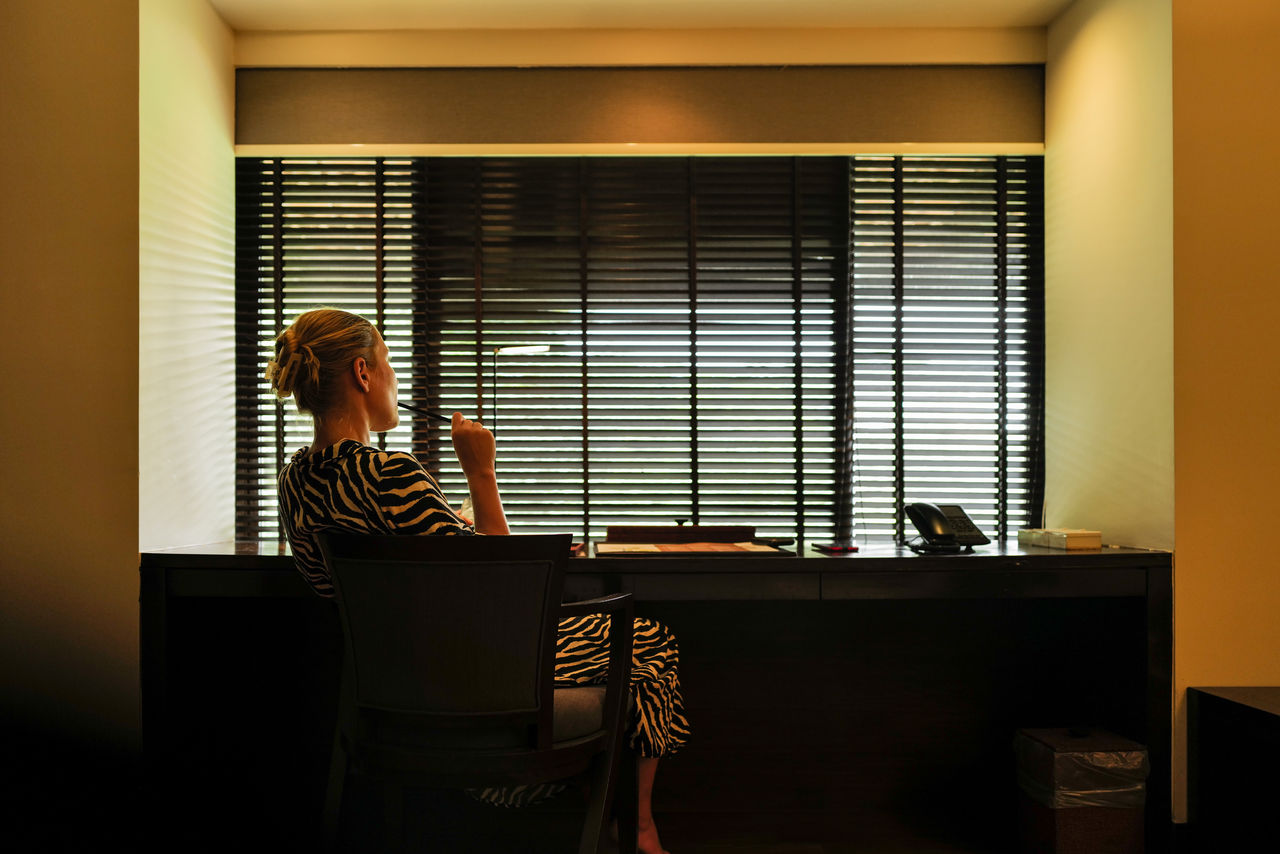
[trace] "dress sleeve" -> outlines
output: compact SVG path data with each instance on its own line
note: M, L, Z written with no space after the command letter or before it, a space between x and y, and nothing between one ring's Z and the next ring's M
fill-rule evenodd
M378 455L375 463L379 469L376 480L379 485L377 499L388 526L394 533L412 535L474 535L474 528L459 517L448 503L435 480L411 454L400 452L387 452Z

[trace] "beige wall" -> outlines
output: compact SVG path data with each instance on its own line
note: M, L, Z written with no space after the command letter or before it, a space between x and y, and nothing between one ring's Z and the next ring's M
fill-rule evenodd
M0 629L6 728L43 727L86 734L103 742L136 744L138 728L137 550L138 110L138 12L134 0L8 0L0 5L0 138L3 203L0 225L0 309L9 329L0 339L0 398L6 403L0 429Z
M1174 540L1172 158L1169 3L1165 0L1080 0L1050 26L1046 78L1046 524L1101 530L1106 543L1171 549Z
M1174 505L1174 277L1171 21L1169 0L1078 0L1050 26L1046 77L1046 524L1099 529L1108 543L1172 549L1176 536ZM1182 748L1175 738L1173 762L1177 772L1171 815L1182 819Z
M136 438L139 458L139 545L141 550L230 540L234 535L234 81L232 32L203 0L142 0L140 7L139 148L139 430Z
M1047 280L1049 373L1048 523L1099 527L1110 541L1175 546L1175 660L1173 817L1186 819L1185 688L1190 685L1280 685L1280 572L1256 544L1268 529L1270 498L1280 474L1274 437L1280 414L1274 390L1278 368L1271 327L1280 311L1273 233L1280 117L1262 106L1280 84L1280 6L1263 0L1235 0L1212 4L1187 0L1078 0L1049 30L1046 105Z
M1 392L25 417L4 419L0 476L0 593L6 715L21 723L136 748L138 737L138 548L227 538L232 504L232 348L233 192L231 35L202 0L66 0L21 0L0 5L0 68L3 72L4 207L0 226L3 312L30 334L3 336L6 371Z
M1043 27L987 28L921 28L638 29L536 30L515 29L341 32L243 32L236 36L236 65L246 67L385 67L664 66L733 65L753 64L783 66L841 64L1023 64L1044 62L1045 36Z
M1280 86L1280 5L1270 0L1177 0L1173 3L1174 177L1175 418L1177 471L1176 638L1177 735L1185 739L1185 688L1189 686L1280 685L1280 562L1268 549L1280 476L1277 320L1280 316L1280 273L1275 236L1280 175L1280 116L1273 103Z

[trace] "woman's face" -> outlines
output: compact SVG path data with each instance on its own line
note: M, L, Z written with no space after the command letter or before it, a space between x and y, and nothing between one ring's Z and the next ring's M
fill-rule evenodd
M396 374L390 362L388 349L379 332L375 328L374 335L373 359L370 365L370 396L369 411L371 432L382 432L390 430L398 425L399 419L397 404L398 394Z

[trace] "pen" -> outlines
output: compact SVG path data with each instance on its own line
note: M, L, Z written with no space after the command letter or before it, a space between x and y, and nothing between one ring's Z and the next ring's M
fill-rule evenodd
M444 423L451 423L452 419L439 413L414 406L401 402L397 402L398 406L416 414L437 420Z

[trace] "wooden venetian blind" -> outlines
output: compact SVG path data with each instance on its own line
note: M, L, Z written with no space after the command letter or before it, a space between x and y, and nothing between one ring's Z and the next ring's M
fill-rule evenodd
M889 232L882 232L883 199L870 189L906 160L835 157L244 159L238 161L239 474L238 534L245 538L276 536L274 477L283 459L310 440L310 423L272 398L261 377L272 338L299 313L318 304L344 307L376 320L388 341L406 402L478 416L496 430L504 504L514 531L566 531L599 538L608 524L753 523L763 533L820 541L866 533L893 533L894 488L882 498L882 483L912 482L918 461L912 442L880 459L881 426L906 429L923 397L894 395L894 378L912 360L864 347L869 316L878 342L883 299L913 300L943 323L962 318L950 302L921 300L883 282L883 258L916 252L894 242L897 197L888 200ZM1015 285L985 285L983 300L1008 300L1007 319L986 328L1021 365L1025 327L1038 309L1018 288L1035 288L1035 258L1019 251L1002 262ZM425 419L409 418L379 442L414 451L458 505L466 489L444 433ZM1035 469L1035 432L1005 440L991 471L984 456L968 467L983 484L1015 476L994 501L1013 502L1001 518L1022 519L1032 490L1016 478ZM983 363L1014 421L1034 420L1034 389L1023 382L1023 366L1001 381L994 363ZM996 166L1021 181L1026 168L1001 157L953 163L986 188ZM1015 203L1007 225L1038 227L1038 219L1019 215L1032 201ZM887 330L915 347L914 326L895 321ZM994 436L1008 432L997 413L983 427ZM990 251L1008 253L1008 238Z
M851 293L854 315L852 379L857 528L867 536L903 536L903 502L958 503L984 532L1001 539L1038 521L1043 497L1043 159L1028 157L944 158L858 157L852 166Z

